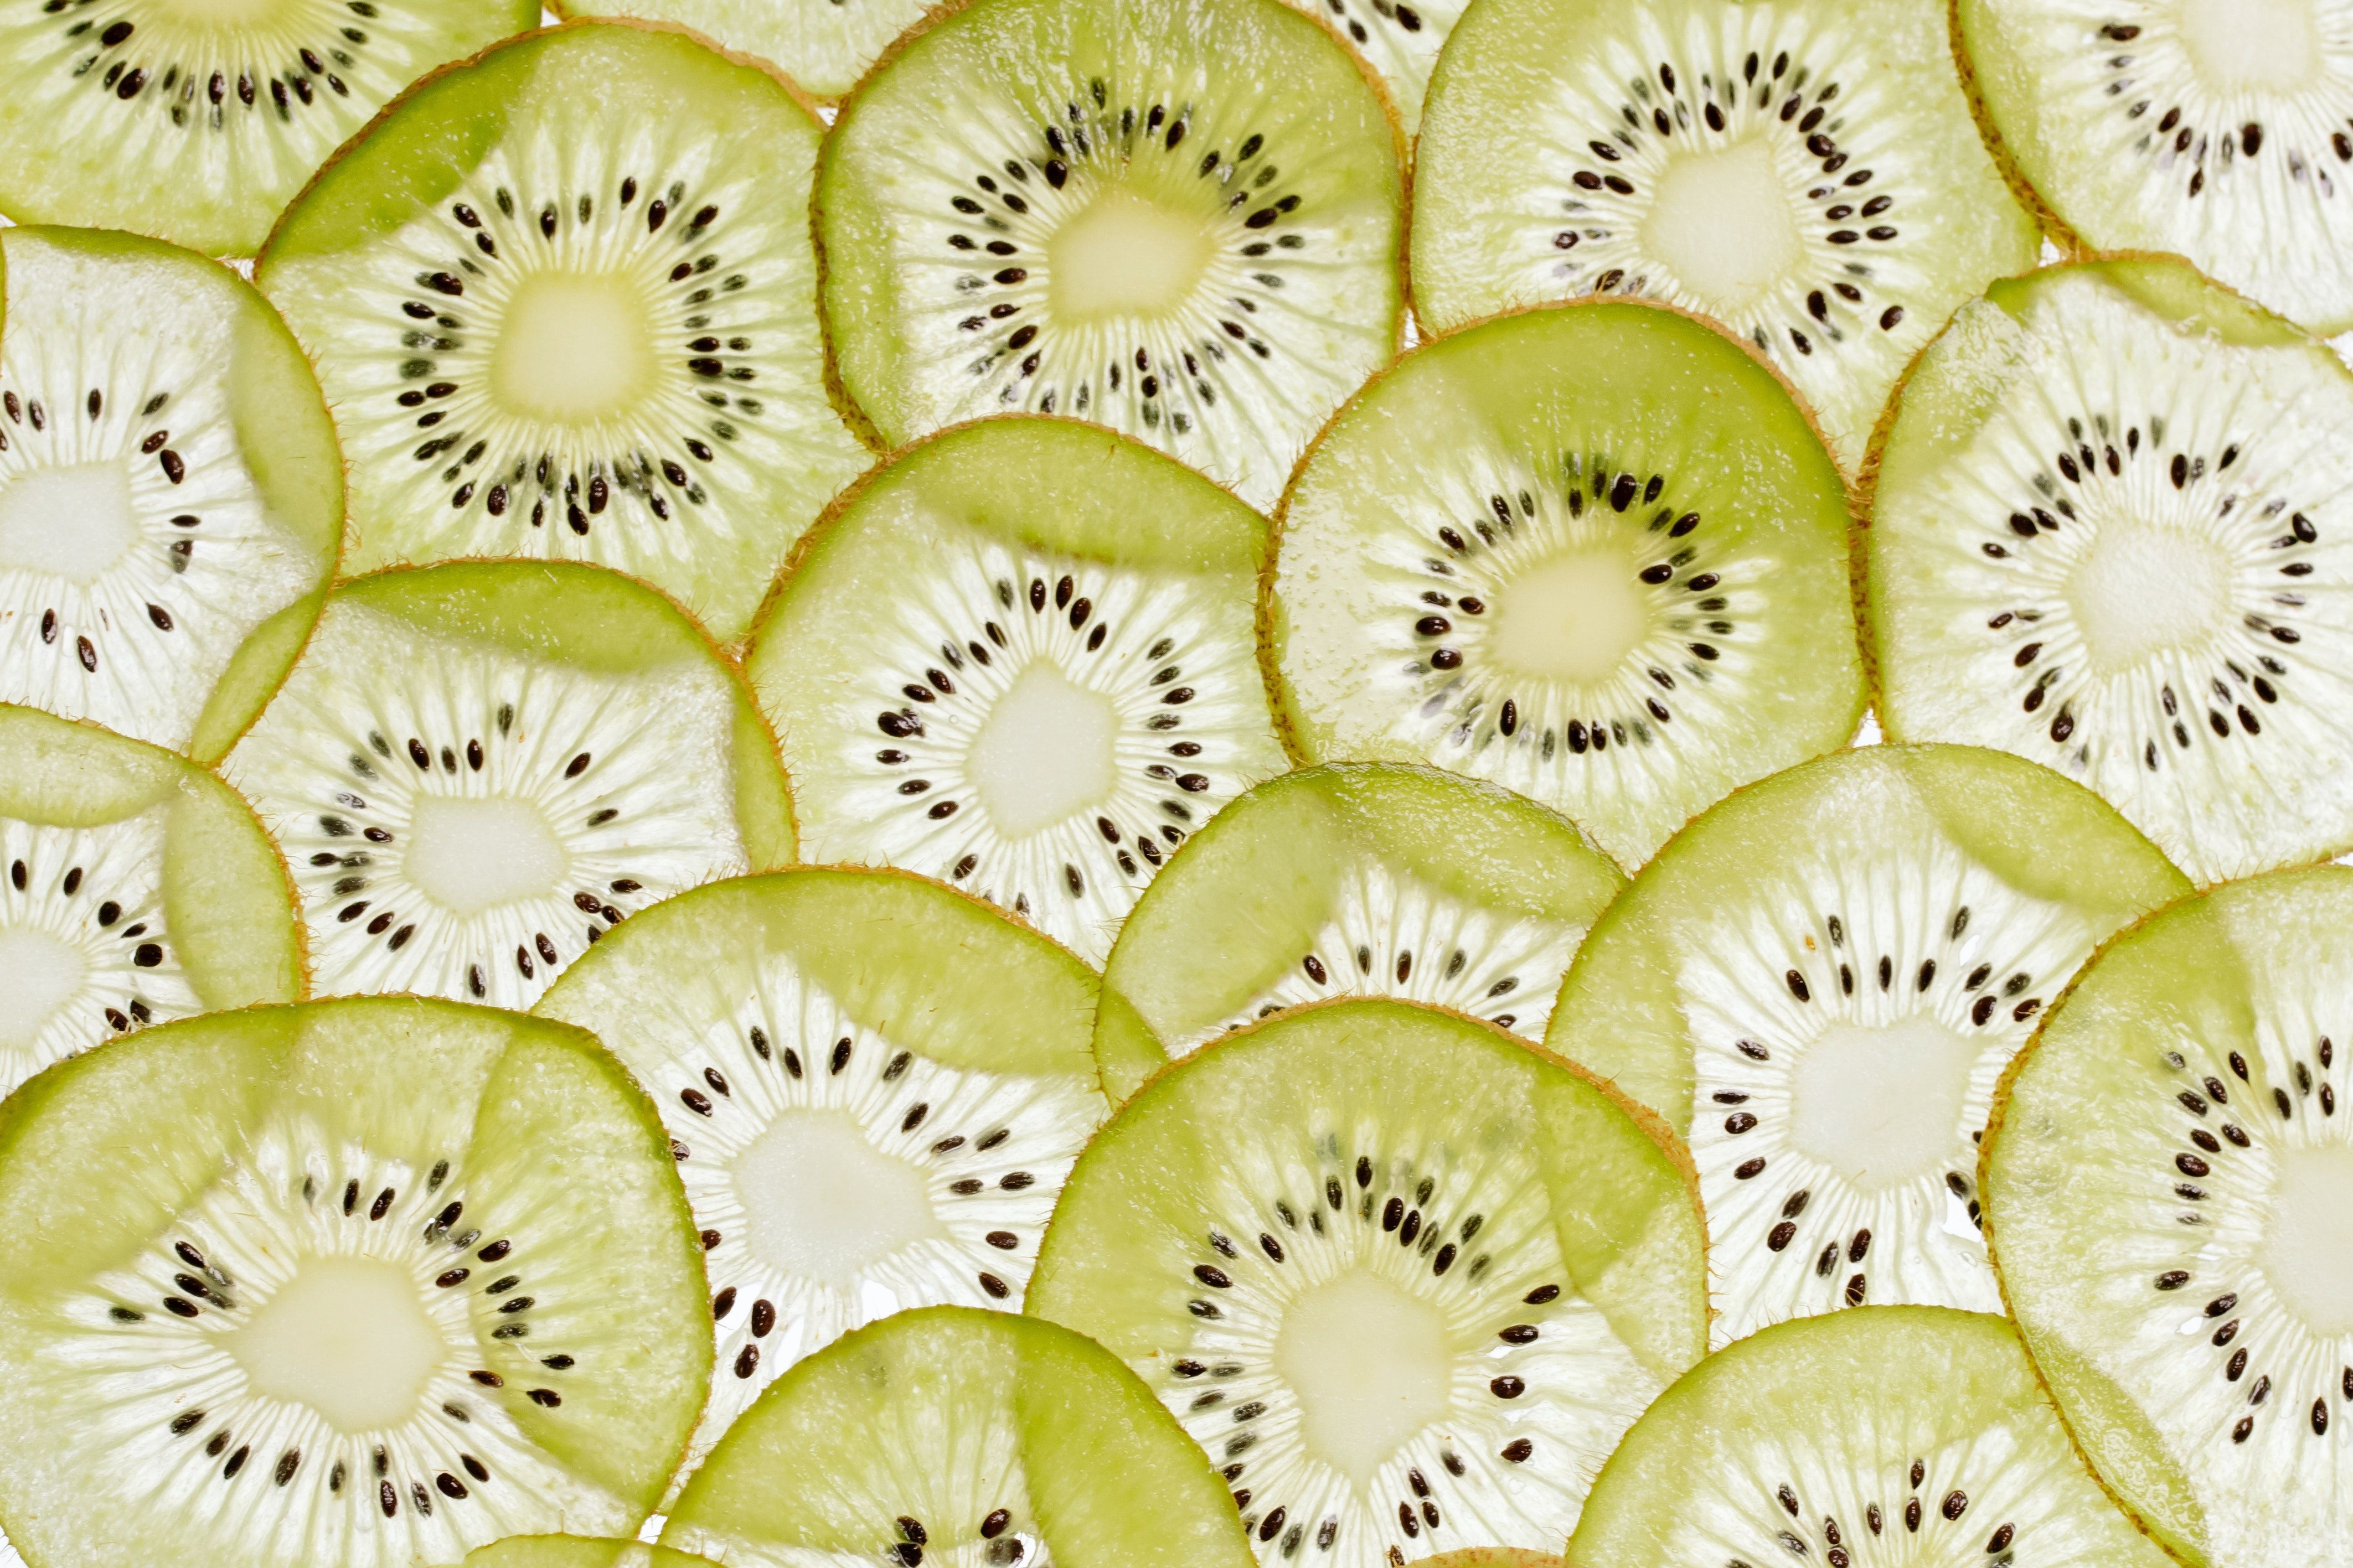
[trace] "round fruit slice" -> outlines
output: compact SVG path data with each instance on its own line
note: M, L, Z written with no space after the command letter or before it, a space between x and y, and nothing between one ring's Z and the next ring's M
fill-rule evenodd
M2165 1568L2168 1559L2118 1510L2084 1468L2010 1326L1996 1317L1926 1307L1880 1307L1780 1325L1712 1356L1658 1399L1602 1471L1568 1552L1577 1568L1678 1568L1695 1563L1900 1563L1947 1568Z
M849 492L819 526L765 608L747 657L748 673L780 735L812 860L895 865L942 878L1001 904L1099 963L1129 907L1176 844L1241 790L1282 768L1255 652L1253 597L1267 547L1265 521L1204 479L1135 443L1068 421L1020 418L980 422L906 451Z
M1695 822L1640 874L1591 934L1567 981L1546 1039L1662 1114L1691 1143L1709 1220L1718 1344L1779 1320L1881 1300L1998 1310L1999 1298L1976 1223L1975 1149L2000 1072L2099 941L2189 886L2149 844L2088 792L2003 753L1957 747L1872 748L1838 753L1742 791Z
M775 63L798 86L821 100L835 100L849 92L900 34L924 16L923 0L833 0L822 5L793 0L568 0L553 9L564 16L629 16L687 26L725 47Z
M1412 287L1424 321L1440 331L1517 305L1589 293L1641 294L1706 313L1762 351L1810 403L1841 462L1858 468L1890 387L1954 309L1992 279L2032 266L2038 242L2033 222L2008 195L1954 79L1944 5L1936 0L1501 0L1480 8L1456 34L1433 80L1416 168Z
M338 589L287 685L224 764L228 780L252 801L291 866L320 992L406 992L527 1008L564 967L630 912L697 884L792 859L791 812L771 739L733 670L672 605L641 585L595 567L477 563L381 574Z
M10 5L0 16L0 208L21 221L71 223L148 232L210 254L253 255L275 217L334 150L397 92L426 71L534 24L540 11L526 0L238 0L232 4L160 0L47 0Z
M691 1425L709 1373L698 1250L667 1146L649 1106L617 1064L580 1031L482 1009L402 998L344 1001L224 1014L159 1026L50 1068L5 1102L0 1142L0 1395L20 1418L0 1435L0 1507L21 1551L39 1568L100 1568L178 1555L228 1568L332 1568L454 1561L490 1539L565 1526L628 1535L659 1497Z
M1417 350L1340 413L1302 467L1284 501L1268 624L1290 733L1303 758L1420 761L1499 783L1567 813L1624 865L1639 865L1686 819L1739 784L1841 745L1862 717L1863 678L1852 631L1845 492L1834 464L1780 383L1736 344L1704 324L1654 306L1604 301L1527 313L1471 329Z
M536 1010L596 1032L654 1098L666 1123L704 1246L719 1372L690 1461L698 1460L779 1373L860 1324L908 1307L955 1301L984 1308L1018 1300L1069 1166L1108 1111L1091 1047L1101 982L1071 954L976 900L902 872L814 868L720 883L649 909L569 971Z
M590 560L645 578L680 599L723 642L739 638L793 541L868 458L827 400L816 306L815 258L805 216L821 128L787 84L681 35L627 25L588 24L534 34L434 79L400 100L329 167L280 222L255 275L317 359L352 467L353 570L480 555Z
M465 1558L463 1568L712 1568L708 1559L632 1541L554 1535L514 1536L475 1550Z
M1156 1037L1132 1057L1144 1071L1287 1005L1344 994L1392 995L1460 1010L1532 1038L1540 1035L1561 977L1588 928L1625 881L1621 872L1563 817L1510 793L1430 769L1383 764L1335 764L1281 776L1240 797L1184 848L1129 915L1106 966L1107 983L1134 1006L1106 1013L1099 1037L1107 1082L1117 1096L1134 1092L1124 1026L1138 1017Z
M1882 458L1869 541L1869 612L1889 736L2000 747L2060 769L2101 793L2201 883L2311 860L2353 847L2353 735L2341 718L2353 696L2353 376L2329 351L2167 258L2063 266L1997 286L1927 351L1898 397Z
M2353 1111L2338 1114L2353 1076L2339 1069L2353 989L2353 871L2327 868L2232 886L2174 907L2119 940L2092 964L2006 1082L1983 1161L1987 1214L2005 1292L2039 1367L2095 1468L2184 1562L2213 1567L2318 1568L2353 1556L2353 1463L2346 1450L2353 1416Z
M0 330L0 699L99 721L126 735L211 757L226 748L267 699L316 617L318 591L334 569L343 525L342 467L332 426L307 361L269 304L231 270L187 251L125 235L38 227L0 231L5 281L5 330Z
M1198 0L1181 8L1122 0L979 0L942 12L901 45L845 106L825 144L816 203L827 268L823 301L844 386L892 446L959 421L1002 411L1056 413L1099 421L1169 451L1260 506L1271 503L1316 425L1395 353L1400 330L1403 184L1398 140L1381 91L1321 25L1276 0Z
M933 1307L902 1312L860 1331L794 1369L763 1398L691 1480L663 1531L663 1542L733 1564L884 1563L1005 1568L1022 1563L1115 1563L1142 1568L1247 1568L1252 1559L1233 1511L1205 1460L1138 1380L1101 1347L1049 1322L964 1308Z
M1362 999L1301 1008L1196 1053L1149 1083L1097 1138L1072 1173L1031 1285L1026 1310L1085 1331L1135 1368L1220 1466L1264 1562L1309 1561L1365 1568L1471 1543L1555 1547L1576 1522L1590 1476L1651 1399L1704 1351L1704 1238L1683 1152L1658 1123L1577 1070L1480 1022L1407 1003Z
M165 752L31 710L0 703L0 1095L52 1061L128 1029L195 1013L296 1000L303 987L301 944L283 863L245 804L210 774Z

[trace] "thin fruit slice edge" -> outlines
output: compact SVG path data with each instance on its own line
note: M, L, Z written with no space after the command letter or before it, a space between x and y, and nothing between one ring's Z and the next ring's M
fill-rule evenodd
M559 1535L512 1536L475 1549L466 1556L461 1568L710 1568L710 1560L658 1545L647 1545L635 1541Z
M706 36L723 47L775 62L794 82L819 100L837 100L851 90L903 32L925 15L922 0L841 0L824 10L780 8L765 0L622 0L622 4L596 5L571 0L551 8L566 18L626 16L683 26Z

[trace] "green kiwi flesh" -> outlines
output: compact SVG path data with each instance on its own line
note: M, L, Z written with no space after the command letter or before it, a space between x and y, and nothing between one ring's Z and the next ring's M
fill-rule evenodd
M850 90L899 35L924 16L923 0L830 0L823 5L779 5L773 0L621 0L608 5L570 0L553 8L565 16L628 16L689 27L727 48L771 61L802 89L821 100L836 100Z
M629 1541L556 1535L513 1536L474 1550L465 1558L462 1568L709 1568L710 1560L663 1547Z

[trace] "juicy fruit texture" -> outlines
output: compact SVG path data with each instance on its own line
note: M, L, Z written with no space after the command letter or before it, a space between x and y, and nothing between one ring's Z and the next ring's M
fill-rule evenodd
M2353 992L2353 871L2328 868L2261 879L2178 905L2118 941L2090 967L2013 1072L1984 1154L1989 1231L2009 1302L2060 1406L2104 1478L2186 1562L2220 1567L2316 1568L2353 1554L2346 1437L2353 1432L2353 1378L2345 1342L2353 1330L2353 1133L2337 1105L2353 1085L2340 1069Z
M449 1562L498 1535L573 1527L628 1535L658 1498L691 1426L708 1374L697 1247L659 1125L618 1067L579 1031L482 1009L389 998L251 1010L160 1026L54 1068L13 1097L0 1123L0 1393L26 1420L0 1444L0 1504L27 1560L53 1568L148 1560L159 1541L209 1563L298 1568Z
M868 460L824 394L813 249L804 218L821 127L783 82L682 36L625 25L590 24L534 34L419 87L354 142L285 216L259 263L256 277L317 357L352 466L353 570L485 554L590 561L642 577L679 598L723 642L742 637L768 580L824 502Z
M1122 1037L1135 1018L1158 1037L1134 1058L1146 1070L1284 1006L1344 994L1388 994L1468 1012L1532 1038L1540 1034L1562 975L1588 930L1625 879L1568 821L1507 792L1432 770L1386 764L1335 764L1273 779L1236 800L1180 853L1128 918L1105 968L1107 983L1134 1008L1107 1010L1098 1037L1107 1081L1116 1096L1133 1092Z
M1564 986L1546 1040L1659 1110L1690 1142L1709 1220L1718 1344L1783 1319L1885 1300L1999 1310L1977 1223L1976 1147L2000 1073L2097 942L2189 886L2143 837L2085 790L2002 753L1949 746L1845 751L1744 790L1697 821L1641 873L1591 935Z
M2094 5L2079 0L1960 0L1954 10L1956 47L1989 136L2070 239L2097 250L2144 249L2183 255L2211 275L2323 333L2353 328L2353 70L2344 53L2353 43L2353 10L2337 0L2142 0Z
M747 672L779 734L811 860L893 865L943 879L999 904L1097 963L1141 889L1177 844L1241 790L1282 767L1255 656L1253 597L1266 547L1264 520L1205 480L1135 443L1068 421L1021 418L979 422L905 451L849 494L815 533L764 612L746 658Z
M522 0L69 0L54 5L14 4L0 18L0 209L21 221L72 223L153 234L208 254L253 255L278 214L337 148L394 95L427 71L534 24L539 9Z
M1299 8L1322 20L1345 37L1382 80L1406 138L1414 138L1419 124L1430 78L1452 27L1465 8L1464 0L1421 0L1418 3L1400 3L1397 0L1292 0Z
M1422 1561L1430 1568L1563 1568L1562 1560L1556 1556L1508 1548L1471 1548Z
M977 901L901 872L810 868L714 885L671 900L633 920L566 973L536 1010L595 1031L656 1100L702 1238L717 1356L712 1398L690 1457L698 1459L780 1373L855 1327L904 1308L954 1301L982 1308L1017 1300L1065 1173L1107 1110L1090 1047L1101 982L1067 952Z
M248 808L215 778L164 752L28 709L0 704L0 1087L3 1095L52 1061L122 1032L189 1014L297 999L302 989L301 947L282 863Z
M2001 285L1959 313L1899 394L1879 471L1870 544L1870 619L1882 689L1881 718L1892 738L1998 746L2067 773L2105 796L2201 883L2323 858L2353 844L2353 742L2340 719L2353 619L2345 495L2353 479L2353 378L2329 351L2166 258L2063 266Z
M1300 1558L1362 1568L1462 1543L1555 1546L1576 1521L1588 1478L1644 1405L1704 1350L1704 1237L1680 1146L1593 1081L1486 1025L1409 1004L1368 999L1304 1007L1201 1050L1146 1085L1080 1159L1050 1230L1026 1309L1088 1333L1134 1367L1218 1463L1266 1562Z
M1251 1558L1230 1506L1204 1458L1131 1373L1097 1345L1050 1323L954 1306L907 1310L860 1331L794 1369L762 1398L690 1483L663 1531L663 1542L732 1563L890 1563L974 1568L1062 1563L1133 1564L1136 1568L1247 1568Z
M701 883L791 859L791 813L770 739L733 672L675 608L638 584L593 567L472 563L377 574L340 588L285 688L223 765L287 855L310 935L314 982L321 992L408 992L522 1008L625 914Z
M0 232L6 300L0 345L0 699L95 721L165 747L216 755L260 707L317 613L315 593L335 568L343 521L342 468L331 424L307 362L268 304L229 269L176 247L122 235L36 227Z
M573 1536L543 1535L512 1537L475 1550L467 1556L462 1568L709 1568L709 1560L661 1547L623 1540L601 1540Z
M1710 1358L1662 1395L1603 1469L1567 1555L1580 1568L1679 1568L1693 1563L1813 1561L1991 1568L2014 1562L2060 1568L2163 1568L2168 1560L2112 1503L2083 1467L2009 1324L1990 1316L1924 1307L1879 1307L1771 1328Z
M844 386L892 446L964 419L1020 410L1090 418L1162 447L1259 505L1271 504L1317 424L1394 353L1402 320L1398 252L1404 196L1396 134L1378 90L1319 26L1276 0L981 0L943 15L906 42L845 106L824 148L816 202L827 268L824 304Z
M1954 309L1989 281L2032 265L2038 237L1980 142L1955 77L1940 0L1497 0L1458 28L1434 79L1417 162L1412 260L1416 307L1440 331L1512 307L1588 293L1644 295L1709 315L1762 352L1810 403L1843 464L1859 467L1888 390Z
M1290 734L1303 758L1423 762L1500 784L1567 814L1623 865L1639 865L1691 816L1740 784L1841 745L1861 719L1863 673L1851 637L1847 503L1836 468L1782 386L1738 346L1704 324L1651 305L1601 301L1526 313L1466 330L1412 353L1334 419L1283 501L1267 632Z
M833 100L849 92L900 34L924 16L923 0L628 0L593 5L575 1L554 8L564 16L629 16L688 26L727 48L775 62L798 87L821 99Z

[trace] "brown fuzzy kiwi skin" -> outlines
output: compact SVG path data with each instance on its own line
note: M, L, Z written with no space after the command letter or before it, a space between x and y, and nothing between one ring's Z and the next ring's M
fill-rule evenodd
M1961 17L1961 0L1947 0L1948 43L1964 98L1989 153L2017 204L2034 220L2047 240L2063 253L2065 259L2079 259L2094 254L2082 238L2031 184L2013 157L1983 98L1979 79L1967 47Z
M1416 1561L1411 1568L1572 1568L1556 1556L1514 1548L1497 1547L1472 1547Z

